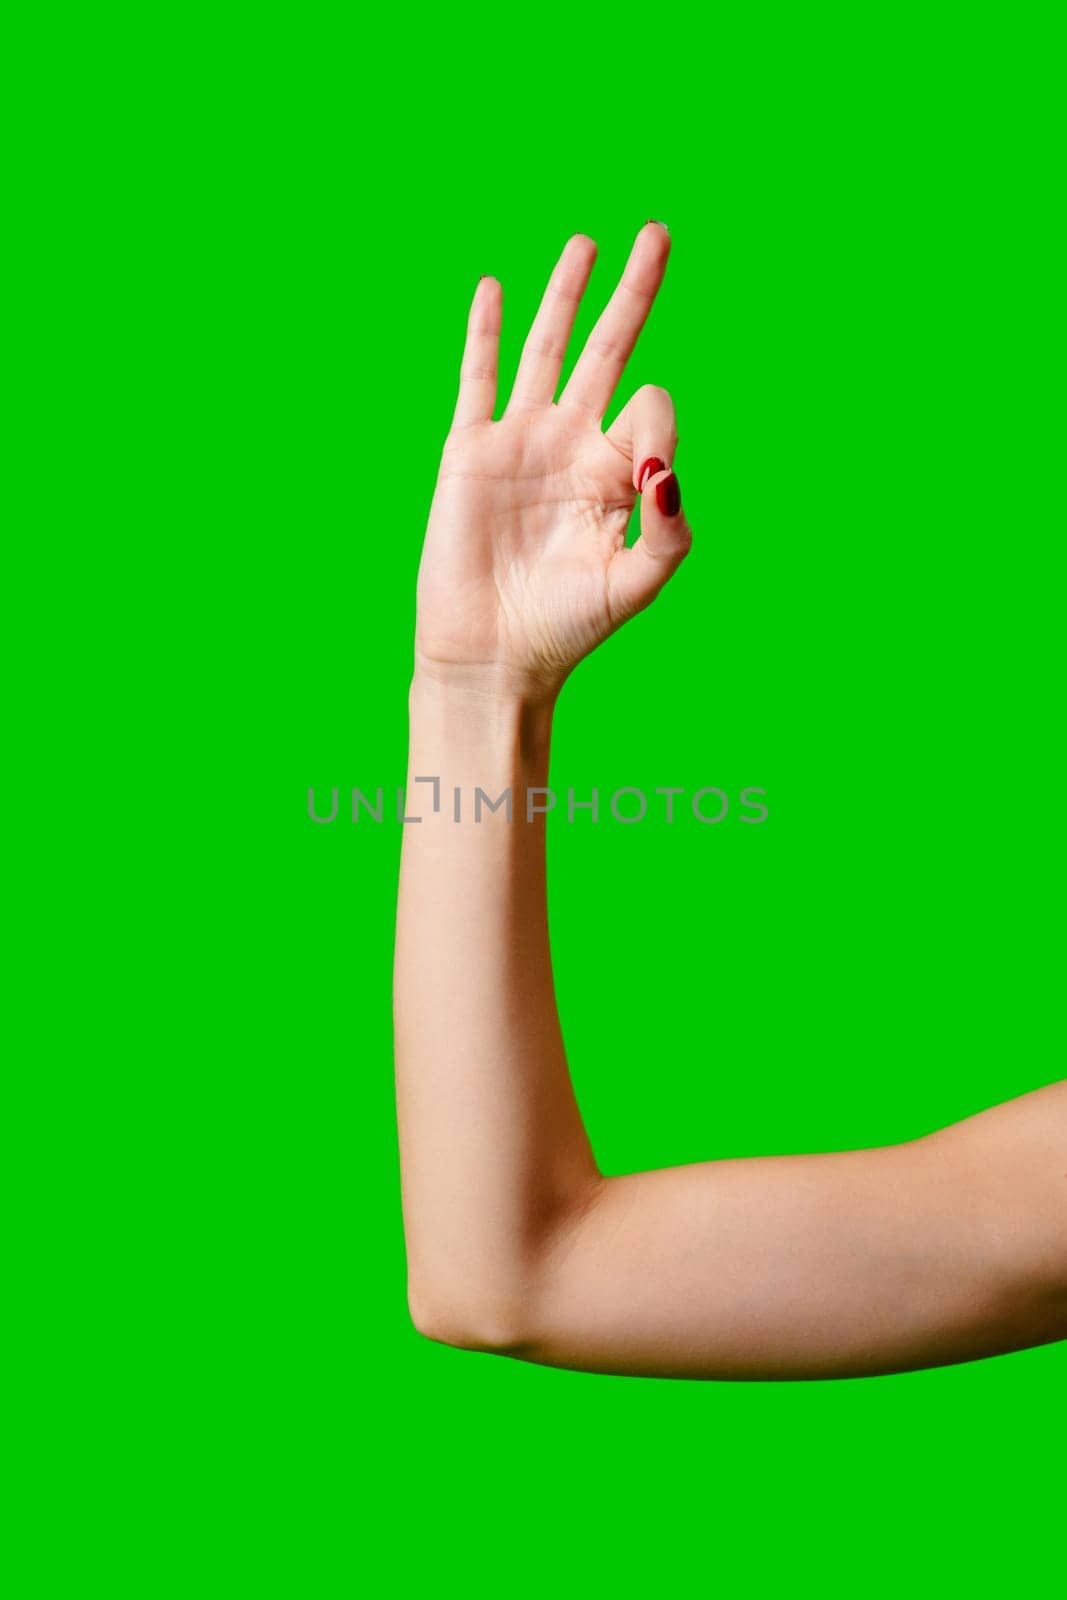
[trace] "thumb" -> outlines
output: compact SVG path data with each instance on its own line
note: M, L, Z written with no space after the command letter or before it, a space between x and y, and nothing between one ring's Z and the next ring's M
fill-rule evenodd
M612 563L612 585L621 610L628 615L649 605L689 552L692 541L691 530L681 508L681 493L677 475L659 458L654 458L652 469L639 468L643 475L640 536L632 547L619 549Z

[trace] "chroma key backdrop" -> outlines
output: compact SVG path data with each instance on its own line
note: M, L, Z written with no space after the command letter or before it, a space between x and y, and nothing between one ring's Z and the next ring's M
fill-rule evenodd
M12 1595L464 1595L1039 1595L1061 1575L1064 1345L910 1375L840 1382L703 1382L594 1376L454 1349L420 1337L408 1318L393 1091L390 986L416 571L474 288L483 273L503 284L501 407L531 318L564 240L580 230L600 247L564 368L564 382L645 218L665 219L673 241L666 279L606 419L644 382L671 391L692 554L662 598L577 669L558 703L547 828L556 987L575 1085L600 1165L610 1174L725 1156L872 1147L920 1135L1062 1075L1059 836L1047 769L1060 721L1062 441L1055 427L1063 376L1059 73L1038 12L688 13L474 7L455 12L230 9L52 17L12 51L19 388L18 656L36 796L16 856L27 877L15 994L27 1024L16 1073L42 1130L13 1223L28 1242L16 1321L26 1360L9 1374L27 1411L14 1462L28 1530ZM351 819L352 792L381 789L385 820Z

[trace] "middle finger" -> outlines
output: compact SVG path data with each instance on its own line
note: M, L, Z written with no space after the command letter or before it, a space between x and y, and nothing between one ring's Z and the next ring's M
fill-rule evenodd
M573 406L590 414L599 422L609 407L613 394L653 303L665 271L671 243L668 231L662 223L650 221L639 231L616 290L595 325L560 397L559 406Z

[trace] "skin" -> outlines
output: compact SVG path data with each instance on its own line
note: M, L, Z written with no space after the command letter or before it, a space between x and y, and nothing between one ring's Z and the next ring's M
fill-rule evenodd
M499 422L495 411L502 288L493 277L481 280L470 310L455 416L444 447L419 571L408 798L424 821L404 827L395 962L396 1088L410 1315L423 1335L458 1347L587 1371L665 1377L752 1379L854 1377L975 1359L1067 1337L1067 1079L906 1143L840 1153L711 1161L610 1177L600 1172L573 1093L556 1007L548 939L543 816L525 820L526 788L547 785L551 727L560 686L578 661L652 600L683 561L692 537L684 514L661 515L654 485L669 475L677 438L670 394L651 385L637 391L605 432L600 426L664 275L671 239L661 223L641 228L622 276L557 401L564 352L597 249L584 234L567 241L526 341L510 398ZM668 465L643 486L640 538L630 551L623 545L641 463L654 454ZM494 799L510 786L517 809L472 816L475 786ZM441 810L433 809L425 775L440 775ZM463 819L453 820L452 788L464 794Z

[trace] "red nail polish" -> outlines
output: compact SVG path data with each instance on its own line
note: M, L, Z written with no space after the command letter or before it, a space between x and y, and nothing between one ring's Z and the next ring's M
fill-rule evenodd
M677 515L681 507L680 487L676 475L672 472L667 478L660 481L656 486L656 497L658 509L663 516L672 517Z
M665 463L659 458L654 456L646 459L641 466L638 476L638 492L642 492L648 477L665 469Z

